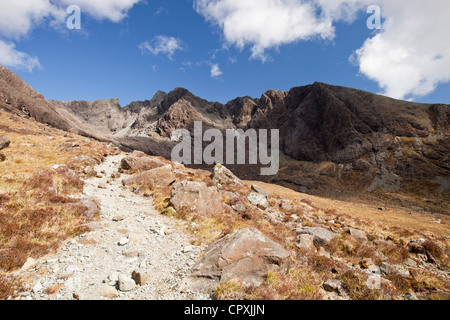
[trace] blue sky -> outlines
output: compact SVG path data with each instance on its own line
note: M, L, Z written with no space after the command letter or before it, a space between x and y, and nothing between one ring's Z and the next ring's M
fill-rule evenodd
M183 87L205 99L224 103L238 96L260 97L267 89L288 90L292 87L310 84L316 81L355 88L419 102L436 103L450 103L450 74L441 72L448 62L448 49L436 46L436 52L420 52L421 37L434 38L426 35L417 35L417 50L410 43L393 51L384 50L386 58L375 53L395 38L395 45L402 45L401 24L387 28L391 15L399 20L403 17L398 8L379 3L383 11L383 28L377 31L367 29L366 21L372 15L366 13L365 0L337 0L351 10L344 14L333 6L323 5L319 7L323 0L316 0L318 4L314 13L305 13L303 20L284 25L281 19L277 21L276 13L289 16L290 12L304 13L305 1L288 0L276 2L269 0L247 2L247 6L232 0L197 1L187 0L170 1L166 0L123 0L119 19L107 10L109 3L121 3L121 0L102 0L105 6L97 8L83 7L83 0L78 1L81 9L81 30L67 30L65 20L69 15L62 11L66 6L64 1L39 0L57 13L48 10L33 18L34 9L29 9L26 15L17 10L19 18L30 19L30 28L15 33L0 24L0 63L10 68L46 98L67 101L118 98L123 106L132 101L150 99L157 90L170 91L177 87ZM404 60L392 54L400 52L411 49L411 55L406 54ZM257 23L272 13L266 25ZM8 45L11 50L1 50L1 43ZM28 0L16 0L26 6ZM9 59L15 53L20 60ZM418 80L410 83L417 73ZM417 71L415 65L425 66ZM428 17L422 17L425 26ZM405 23L406 28L416 28ZM402 68L395 68L402 63Z

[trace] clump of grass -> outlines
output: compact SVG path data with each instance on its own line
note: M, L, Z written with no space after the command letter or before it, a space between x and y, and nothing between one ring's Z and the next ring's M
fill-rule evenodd
M420 270L416 269L411 271L412 279L410 283L412 288L417 292L432 291L444 289L444 288L448 290L450 289L449 283L444 283L443 280L426 270Z
M329 275L332 272L338 268L337 263L333 260L324 256L322 256L318 254L313 254L308 257L308 262L313 271L321 274L325 274Z
M435 258L439 259L443 258L444 254L444 250L436 243L435 242L430 240L426 240L422 245L425 249L427 253L429 253Z
M405 293L409 292L412 288L409 280L402 276L398 274L390 274L385 277L390 281L391 281L395 288L395 294L399 295L404 296Z
M9 298L13 298L16 297L17 293L21 291L23 291L23 286L21 280L12 276L8 276L0 274L0 300L5 300Z
M400 263L404 261L405 259L409 257L409 253L407 249L400 245L397 245L393 243L384 242L379 245L378 245L377 249L387 257L389 262L396 263Z
M380 288L380 290L369 289L367 282L367 276L359 272L351 270L349 270L337 278L342 282L343 287L347 293L350 299L355 300L380 300L384 298L383 292Z
M218 300L319 300L323 298L320 286L322 281L321 277L312 270L296 266L285 272L268 272L266 276L266 281L260 286L245 286L240 280L231 280L221 283L217 288L215 292L215 298Z
M285 273L275 272L269 272L267 275L267 280L260 287L252 288L248 288L246 298L252 300L319 300L323 298L320 288L322 281L321 276L310 269L304 268L293 267Z
M241 281L234 279L232 280L224 281L220 283L217 287L215 291L214 298L217 300L245 300L246 298L245 287Z
M375 264L381 264L382 261L376 251L376 249L370 246L365 242L359 240L355 238L348 234L341 234L336 237L329 242L326 246L327 251L332 255L345 258L349 260L353 263L358 263L360 259L365 258L371 258Z

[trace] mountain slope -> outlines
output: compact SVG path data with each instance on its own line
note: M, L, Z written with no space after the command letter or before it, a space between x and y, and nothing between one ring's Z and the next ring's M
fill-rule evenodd
M442 209L450 189L450 166L449 162L450 138L449 126L450 114L449 104L423 104L397 100L359 90L320 83L293 88L287 92L272 90L267 91L258 99L247 97L237 98L225 104L207 101L182 88L178 88L168 93L158 91L151 100L134 102L122 108L117 99L108 100L63 102L48 101L7 69L0 68L0 101L8 108L59 128L102 140L111 141L126 151L140 150L152 155L158 155L169 158L174 144L170 139L174 130L184 128L193 133L193 121L202 121L204 131L208 128L227 129L280 129L281 168L277 175L268 177L259 176L259 166L230 166L231 170L242 178L277 183L303 192L320 193L362 192L403 193L426 204L430 200L435 208Z

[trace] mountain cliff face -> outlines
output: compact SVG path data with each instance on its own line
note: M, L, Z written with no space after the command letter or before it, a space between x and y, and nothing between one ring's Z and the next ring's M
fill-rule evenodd
M449 123L450 117L450 105L438 104L421 104L397 100L358 90L319 83L293 88L288 92L269 90L258 99L247 97L236 98L224 105L217 102L210 102L195 96L186 89L178 88L168 93L158 91L151 100L134 102L122 108L117 99L93 101L76 101L70 102L48 101L8 70L0 67L0 100L3 106L65 130L70 130L99 139L109 140L126 150L140 150L149 154L169 157L174 143L169 140L174 130L184 128L193 132L193 121L203 121L203 128L232 129L280 129L281 169L278 175L270 178L271 181L304 191L316 189L331 190L344 186L357 190L393 192L402 191L416 193L428 192L448 195L450 183L450 167L449 163L450 139ZM245 179L262 179L252 167L230 168Z

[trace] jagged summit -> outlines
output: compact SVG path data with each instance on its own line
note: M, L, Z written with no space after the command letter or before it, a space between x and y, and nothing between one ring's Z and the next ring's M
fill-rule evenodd
M184 128L192 131L194 121L203 121L205 128L232 129L278 129L280 133L280 152L292 160L282 172L285 176L271 178L292 187L330 189L328 179L350 186L370 190L378 189L396 191L402 189L403 184L410 184L409 190L422 190L415 187L418 181L427 181L428 192L448 192L450 171L448 152L450 148L449 129L450 109L448 104L423 104L392 99L360 90L317 82L304 86L293 87L289 91L267 90L260 98L240 97L223 104L202 99L184 88L176 88L168 93L159 90L150 100L133 102L122 108L117 99L90 101L57 102L47 100L10 71L2 67L0 71L0 99L2 107L26 115L59 128L106 141L111 141L125 150L140 150L149 154L170 157L170 151L174 144L169 139L174 130ZM258 171L246 168L242 173L248 178L259 179L253 172ZM310 163L314 169L306 169L304 162ZM312 175L311 179L298 179L300 175L304 177ZM292 161L301 161L294 165Z

